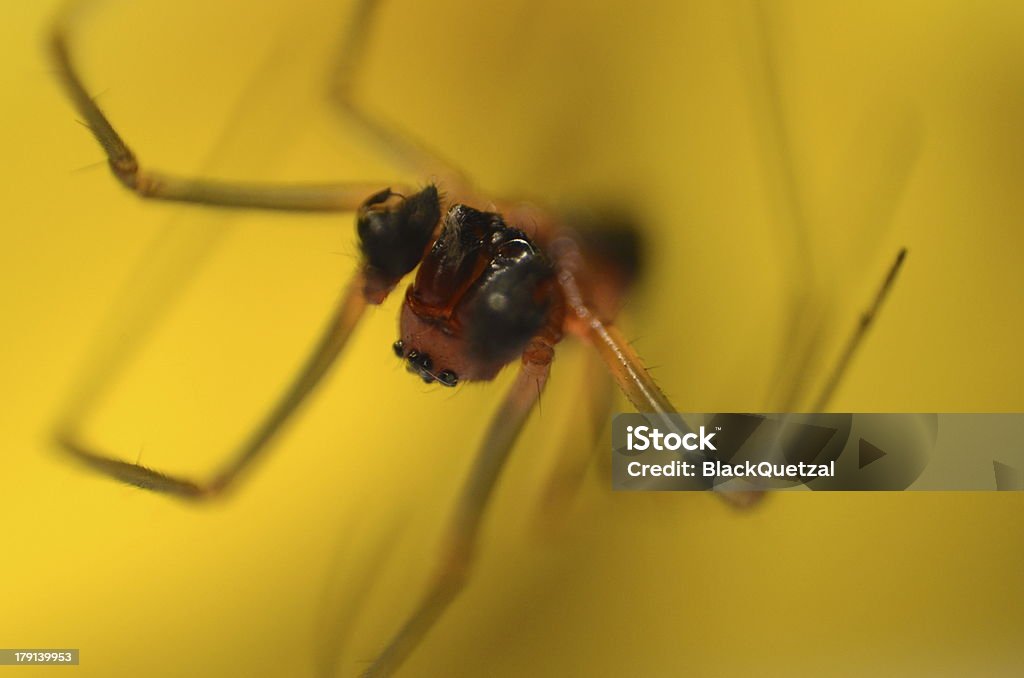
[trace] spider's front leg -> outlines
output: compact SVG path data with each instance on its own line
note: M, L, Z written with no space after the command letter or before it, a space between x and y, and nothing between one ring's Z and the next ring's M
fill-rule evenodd
M403 277L418 264L433 235L440 213L440 200L435 186L429 187L407 198L386 188L367 199L357 213L361 260L358 272L346 287L321 337L290 386L211 480L199 481L164 473L138 464L119 460L82 442L78 433L78 420L73 416L66 416L58 426L57 440L65 450L95 470L128 484L182 498L197 500L208 499L223 493L267 450L270 443L322 379L340 354L369 304L380 304Z
M50 36L51 56L66 94L106 155L111 171L120 183L140 197L153 200L181 202L218 207L287 211L348 212L358 208L366 196L378 190L379 184L353 183L306 183L292 184L225 181L178 175L145 168L89 93L76 66L71 52L67 16L61 15L55 23Z
M478 542L481 524L501 473L530 414L540 397L548 378L555 350L548 340L540 338L532 341L524 353L517 378L492 418L451 518L434 577L425 595L385 648L363 675L375 678L392 675L412 653L465 586Z
M123 461L97 451L80 441L75 419L66 420L59 426L57 437L63 448L93 469L132 485L188 499L206 499L223 493L267 449L269 444L319 383L341 352L368 304L380 304L401 279L418 264L439 220L440 204L436 187L429 186L420 192L407 198L385 189L367 199L356 214L361 256L360 269L343 292L335 310L320 339L291 385L213 479L203 482L171 475L133 463Z
M211 480L201 481L172 475L118 459L83 442L79 430L83 414L81 406L61 415L55 435L62 448L98 472L133 485L187 499L204 499L221 494L260 456L333 364L360 320L367 305L381 303L398 282L418 264L432 238L440 216L440 196L433 185L417 193L406 188L379 190L379 185L343 183L323 184L282 184L227 181L181 176L143 168L136 156L89 93L74 63L68 37L72 5L53 24L50 46L56 70L67 95L105 153L113 173L120 183L142 198L198 204L215 207L288 211L356 211L361 257L359 270L342 294L323 334L290 386Z
M567 313L567 328L595 348L619 388L638 412L642 414L657 428L663 431L674 431L682 435L690 433L679 417L670 416L679 412L654 380L635 350L616 328L594 304L588 293L593 273L588 271L579 243L567 234L554 237L548 249L556 264L558 280L564 296ZM750 508L764 496L760 490L716 492L726 502L738 508ZM572 475L581 476L581 471L575 470Z
M330 84L329 95L345 122L351 123L370 138L393 159L422 177L430 177L443 184L450 195L462 199L480 198L465 173L451 161L399 127L366 110L356 95L356 86L365 62L368 45L378 22L378 16L383 4L383 0L355 0L351 16L344 28L335 70Z

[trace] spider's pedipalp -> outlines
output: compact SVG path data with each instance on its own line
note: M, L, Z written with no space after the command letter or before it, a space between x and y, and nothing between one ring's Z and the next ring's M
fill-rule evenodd
M357 212L357 233L366 271L366 294L369 301L380 303L401 279L415 268L424 255L440 218L440 198L436 186L429 185L418 193L406 197L387 188L367 198Z

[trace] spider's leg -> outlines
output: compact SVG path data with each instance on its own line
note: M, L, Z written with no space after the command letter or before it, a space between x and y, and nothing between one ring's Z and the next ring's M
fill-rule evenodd
M598 439L608 421L614 402L614 383L597 358L591 352L585 356L584 370L580 380L580 390L583 394L583 404L574 410L574 419L578 419L583 434L560 446L560 451L541 492L534 520L539 530L550 533L553 527L557 528L570 509L574 498L579 490L593 456L592 452L598 448Z
M142 488L194 500L207 499L222 493L267 449L268 445L323 377L340 353L368 304L363 291L363 275L357 275L345 289L335 311L317 345L288 389L220 471L210 481L197 481L183 477L169 475L138 464L122 461L93 449L79 440L74 423L66 422L58 427L57 439L64 449L93 469L119 480Z
M471 183L460 169L418 140L405 133L396 126L365 110L358 102L354 93L357 77L364 60L369 39L373 29L377 13L383 3L379 0L356 0L354 11L344 30L344 35L330 89L330 96L346 120L358 126L395 160L420 176L427 177L444 185L450 194L465 199L472 195Z
M791 411L807 402L802 391L808 373L815 371L824 355L822 341L829 319L829 284L834 284L835 272L828 266L816 265L812 252L812 227L806 186L801 186L799 158L785 110L780 61L784 45L771 24L771 3L751 0L752 30L746 42L753 46L751 111L759 126L763 170L766 183L779 198L776 205L778 223L786 227L779 242L790 242L786 265L792 273L781 326L787 350L783 352L771 378L769 398L775 411ZM859 243L870 242L891 223L920 152L920 126L913 112L886 99L883 110L864 121L863 128L869 139L858 139L845 165L863 167L860 177L840 173L834 203L843 207L828 214L828 202L815 206L816 219L824 223L848 224ZM859 205L854 211L847 208L848 204Z
M856 351L863 342L865 338L895 282L906 255L906 249L902 248L889 269L871 304L861 315L854 331L848 340L825 385L816 399L812 412L823 412L846 371ZM727 498L740 508L747 508L762 498L763 493L758 491L731 492Z
M413 195L401 196L388 189L378 192L363 202L356 215L361 255L360 269L345 289L319 342L290 386L224 467L209 482L201 483L185 478L175 477L135 464L120 461L95 451L78 441L75 419L64 420L58 427L58 440L66 450L95 469L131 484L185 498L200 499L219 494L229 487L262 452L320 381L341 352L362 316L367 304L381 304L401 279L415 268L432 239L440 217L440 200L436 187L430 186Z
M450 523L437 571L426 594L364 675L373 677L388 676L395 672L415 649L459 593L465 584L476 546L482 520L498 480L515 442L547 381L553 356L553 347L542 339L535 339L524 352L522 365L515 381L492 419L463 488Z
M634 349L622 336L618 329L591 315L589 323L592 342L610 370L617 384L638 411L662 431L677 431L682 435L690 431L679 431L678 418L670 417L670 413L678 412L654 381ZM737 508L750 508L762 498L762 491L717 491L716 495Z
M61 20L57 22L51 37L52 53L59 75L67 93L87 126L106 153L112 172L123 185L143 198L201 204L209 206L294 211L354 211L366 197L380 189L380 183L306 184L277 184L257 182L232 182L177 176L140 167L138 160L86 89L70 54L66 31ZM399 188L397 192L409 192Z
M691 431L680 429L680 419L669 415L679 412L656 383L633 348L616 327L600 318L585 300L577 280L576 272L581 266L579 248L571 238L563 237L553 242L550 250L557 260L558 280L563 290L568 308L577 329L595 348L607 367L617 385L638 412L642 414L655 426L663 431L674 431L682 435ZM716 492L716 494L734 506L745 508L754 504L762 496L760 491L744 492Z
M309 211L355 211L360 243L361 267L342 295L324 333L292 383L212 480L200 481L170 475L111 457L85 443L80 437L80 408L73 408L58 422L56 437L62 448L94 469L127 483L182 498L201 499L217 495L229 487L261 454L327 372L359 322L367 304L380 304L397 283L416 266L433 234L440 216L440 197L433 185L419 191L380 189L380 185L337 184L329 185L275 184L227 182L180 177L140 169L135 156L88 93L76 69L68 47L66 26L71 15L59 16L52 32L51 45L57 69L65 88L85 122L106 153L113 173L122 183L143 197L225 207Z
M769 24L765 3L755 0L752 4L754 31L750 37L756 53L753 109L759 128L765 180L770 190L780 199L775 203L777 223L784 227L779 240L789 246L787 268L791 273L783 310L784 320L780 325L788 347L776 365L771 380L771 406L778 411L791 411L799 397L800 377L820 354L819 338L822 330L820 290L815 286L819 281L814 259L811 255L811 232L805 191L799 179L799 171L789 123L786 118L779 72L779 46Z
M675 428L666 415L677 411L649 374L635 351L614 326L603 321L585 299L576 275L582 266L582 256L576 242L571 237L559 237L548 249L556 261L558 281L562 289L571 318L570 325L576 327L576 331L593 344L610 371L614 380L639 413L651 414L669 429Z
M904 261L907 251L904 247L899 252L884 279L871 304L861 315L854 331L849 338L837 362L831 371L828 379L815 401L812 412L823 412L827 406L858 348L863 342L868 332L893 286Z

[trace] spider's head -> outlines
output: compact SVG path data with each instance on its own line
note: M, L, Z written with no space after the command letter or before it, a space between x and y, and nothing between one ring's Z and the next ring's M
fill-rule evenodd
M561 308L553 268L544 255L522 231L508 226L498 214L456 205L446 214L441 233L423 259L414 282L408 289L400 318L400 340L394 344L395 353L406 362L407 369L427 382L453 386L460 381L485 381L493 379L504 366L521 355L528 342L549 322L561 325L550 313Z

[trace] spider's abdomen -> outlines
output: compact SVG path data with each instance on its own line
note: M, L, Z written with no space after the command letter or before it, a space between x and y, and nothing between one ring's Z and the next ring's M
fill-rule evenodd
M401 341L395 348L408 362L408 368L425 379L451 385L460 380L487 380L493 378L502 367L520 355L530 339L547 327L561 324L552 314L561 313L561 299L552 264L524 232L507 225L499 214L479 211L463 205L456 205L450 209L444 220L441 233L421 263L415 280L407 292L401 319Z

